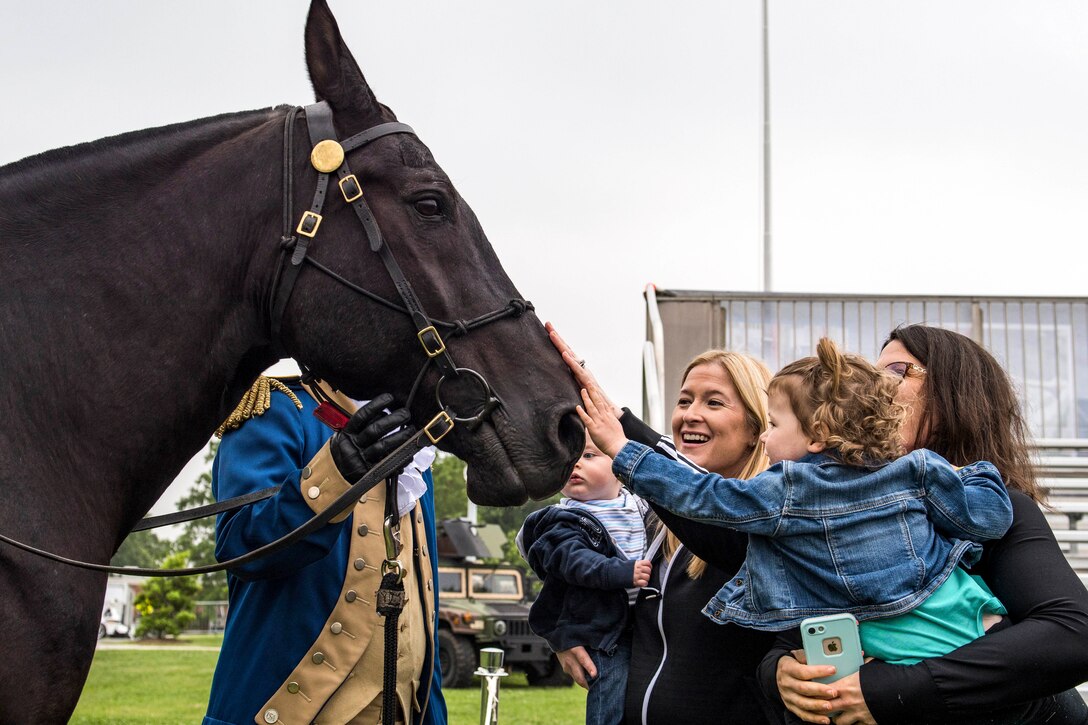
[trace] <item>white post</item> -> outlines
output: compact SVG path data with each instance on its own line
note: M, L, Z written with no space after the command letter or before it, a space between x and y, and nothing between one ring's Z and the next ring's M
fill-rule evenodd
M498 725L499 686L501 678L508 674L503 668L504 651L499 648L481 648L480 653L480 666L473 674L481 678L481 708L480 725Z

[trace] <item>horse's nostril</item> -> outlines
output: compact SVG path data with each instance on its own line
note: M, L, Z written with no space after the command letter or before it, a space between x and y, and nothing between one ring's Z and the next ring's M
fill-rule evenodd
M580 419L573 410L560 417L558 429L558 438L561 449L568 452L571 464L585 447L585 429Z

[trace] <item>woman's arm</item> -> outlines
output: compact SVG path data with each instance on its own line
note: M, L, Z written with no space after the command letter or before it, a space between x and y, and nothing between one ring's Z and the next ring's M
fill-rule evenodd
M1067 563L1039 507L1028 496L1012 490L1013 524L1004 538L987 546L986 554L976 569L1007 609L1013 624L989 633L943 657L925 660L913 666L894 666L875 661L861 667L860 682L870 710L881 725L923 721L954 722L966 712L990 710L1055 694L1088 680L1088 591Z

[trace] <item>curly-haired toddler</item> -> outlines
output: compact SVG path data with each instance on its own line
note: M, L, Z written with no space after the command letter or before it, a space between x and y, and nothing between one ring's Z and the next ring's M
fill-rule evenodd
M1006 610L984 585L962 568L978 561L981 541L1000 538L1012 523L1011 505L999 474L992 464L980 461L958 470L932 451L919 450L901 457L899 431L904 411L894 400L899 380L857 356L842 353L826 337L819 342L816 355L787 365L769 382L769 429L762 435L772 467L747 481L696 471L626 439L616 417L597 389L584 390L580 414L598 448L614 458L613 471L637 494L681 516L750 533L746 562L702 611L716 622L777 631L797 626L804 618L849 611L860 621L865 654L903 665L946 653L982 635Z

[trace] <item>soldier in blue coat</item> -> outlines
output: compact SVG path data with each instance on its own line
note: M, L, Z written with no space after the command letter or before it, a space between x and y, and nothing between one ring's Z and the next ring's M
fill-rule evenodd
M386 486L378 485L320 530L288 548L232 571L228 576L229 604L224 640L214 677L204 725L260 723L381 723L384 621L375 611L375 596L385 555L383 529L386 507ZM216 528L216 557L222 561L247 553L288 533L327 506L408 434L381 437L408 419L405 411L384 415L385 398L364 406L338 434L313 416L316 404L298 378L280 379L261 377L225 425L213 469L213 494L220 500L283 484L277 495L220 516ZM401 475L396 486L403 548L399 559L408 571L403 581L407 598L398 624L397 723L445 725L447 717L436 654L437 579L433 487L429 467L434 449L423 449ZM352 411L355 405L339 395L341 405Z

